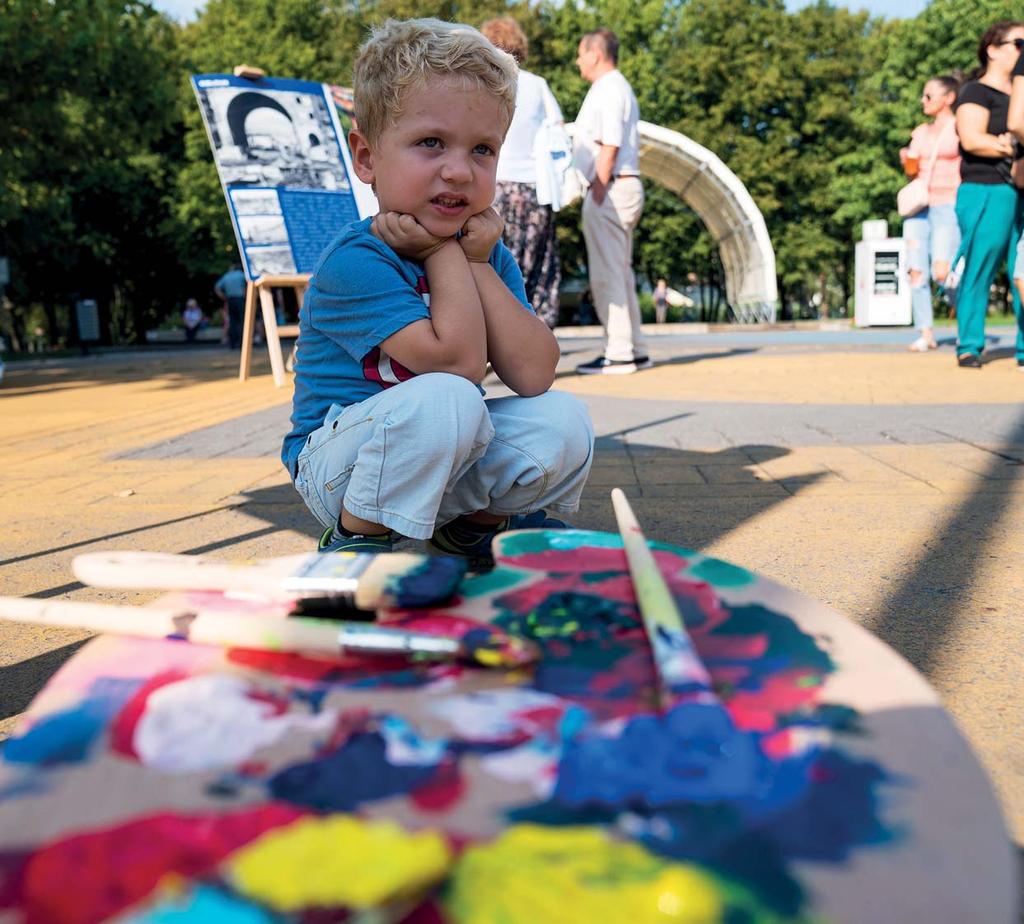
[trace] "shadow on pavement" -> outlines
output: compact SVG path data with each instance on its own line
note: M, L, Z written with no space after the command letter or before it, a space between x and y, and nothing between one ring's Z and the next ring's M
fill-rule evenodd
M195 348L142 349L130 352L103 353L80 357L8 362L0 396L22 396L129 382L143 382L160 378L153 386L163 389L184 387L205 382L220 381L237 375L239 364L239 351L222 348L208 348L202 346ZM269 372L269 362L265 349L255 347L253 353L253 376Z
M198 519L229 508L227 505L160 522L147 524L137 527L87 539L57 547L50 548L0 561L0 566L6 566L86 546L112 539L147 531L161 527ZM41 592L32 596L50 596L49 592Z
M653 369L663 366L685 365L710 360L729 358L736 356L759 352L760 347L752 347L748 348L733 348L725 350L686 354L663 360L655 359ZM556 373L555 377L556 381L570 377L578 377L574 369L567 369ZM563 351L563 356L570 355L576 352L594 352L581 350L573 350L571 351ZM633 374L637 376L643 376L648 370L641 370Z
M48 679L89 640L84 639L34 657L0 668L0 721L23 712Z
M958 505L943 527L927 545L917 564L904 573L899 585L880 607L881 618L873 627L876 634L914 664L917 669L928 677L938 655L959 620L972 618L966 606L973 575L978 571L981 560L987 558L991 541L999 532L1020 527L1005 522L1009 496L1024 474L1024 417L1023 413L1015 429L1000 450L993 450L986 471L974 480L975 487Z

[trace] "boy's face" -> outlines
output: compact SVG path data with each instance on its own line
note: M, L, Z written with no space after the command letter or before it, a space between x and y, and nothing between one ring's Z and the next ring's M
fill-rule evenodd
M373 185L382 212L393 211L412 215L426 230L438 237L452 237L470 217L488 208L494 199L496 163L506 127L499 101L485 91L452 81L434 80L423 86L408 89L402 101L402 112L371 146L357 129L349 135L355 172L363 181Z

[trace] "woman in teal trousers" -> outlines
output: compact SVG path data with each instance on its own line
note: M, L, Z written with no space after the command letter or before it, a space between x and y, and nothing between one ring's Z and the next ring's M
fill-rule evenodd
M1008 127L1019 143L1024 143L1024 52L1019 57L1012 73L1012 90L1009 104ZM1024 244L1024 235L1021 236L1017 246L1014 270L1012 274L1017 296L1015 303L1017 328L1016 345L1016 359L1018 371L1024 372L1024 313L1019 302L1024 298Z
M960 270L957 300L958 340L957 357L960 368L980 368L985 341L985 322L991 285L999 265L1005 258L1012 278L1021 218L1019 196L1012 176L1014 141L1006 126L1013 69L1024 46L1024 23L1007 21L995 23L982 36L978 51L980 66L961 90L954 106L961 151L961 181L955 206L962 237L960 251L953 265ZM1020 316L1020 296L1014 289L1014 310Z

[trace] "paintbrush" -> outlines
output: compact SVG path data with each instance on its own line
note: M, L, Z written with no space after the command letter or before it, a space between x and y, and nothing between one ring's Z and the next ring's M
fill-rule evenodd
M234 563L202 556L123 551L82 554L73 559L72 568L79 581L97 587L172 590L252 592L275 598L289 597L311 602L319 599L364 610L429 606L446 602L454 593L466 571L465 559L398 552L379 554L346 552L305 554Z
M712 698L710 677L699 657L686 630L680 612L649 547L631 507L622 491L617 488L612 490L611 497L629 568L638 605L650 643L659 681L659 706L663 708L672 700L682 695Z
M91 631L157 638L184 639L192 643L298 653L318 657L351 654L406 657L411 660L462 660L479 666L512 669L538 660L539 650L528 640L506 635L482 624L459 639L370 623L296 617L277 617L194 607L140 607L83 602L11 597L0 597L0 618L25 623L80 627Z

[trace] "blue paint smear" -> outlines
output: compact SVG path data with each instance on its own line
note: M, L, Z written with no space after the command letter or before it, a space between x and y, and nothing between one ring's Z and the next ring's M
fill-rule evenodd
M269 924L278 919L257 906L244 902L235 896L208 885L201 884L178 898L165 900L146 911L120 919L127 924L182 924L186 922L216 922L220 924Z
M93 744L105 727L106 716L98 713L86 703L79 707L50 715L33 726L25 735L9 740L2 751L7 762L40 765L83 762L89 755Z
M41 719L24 734L10 739L3 746L2 755L5 762L47 766L66 763L79 763L88 758L94 745L108 724L144 681L113 678L101 678L93 682L82 701L75 707L50 714Z
M395 575L387 582L386 591L397 607L404 608L409 607L414 608L439 604L449 599L455 592L459 583L466 573L468 564L466 559L444 556L430 557L420 565L407 573Z
M365 803L412 792L430 782L438 770L438 765L414 766L395 766L386 761L385 740L377 731L354 734L340 749L312 761L293 765L279 772L268 781L269 793L275 798L321 811L350 811Z
M766 792L778 766L764 756L754 736L737 730L725 709L718 704L681 704L663 715L640 715L628 721L620 736L611 738L582 734L565 742L553 799L574 807L593 802L624 806L636 803L654 807L685 801L707 802L741 798Z

